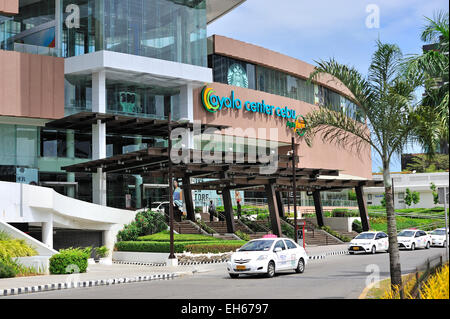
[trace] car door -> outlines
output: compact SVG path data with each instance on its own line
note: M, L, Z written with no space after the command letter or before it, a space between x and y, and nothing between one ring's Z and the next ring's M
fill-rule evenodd
M289 266L287 255L287 250L285 244L283 240L278 240L275 245L274 247L275 261L276 265L276 269L280 270L288 268ZM281 251L275 252L276 248L281 248Z
M378 252L378 250L383 250L384 248L383 242L383 238L382 233L377 233L375 237L375 244Z
M296 268L297 266L297 261L300 257L300 253L298 248L296 244L293 241L286 239L285 242L287 249L288 260L289 268Z

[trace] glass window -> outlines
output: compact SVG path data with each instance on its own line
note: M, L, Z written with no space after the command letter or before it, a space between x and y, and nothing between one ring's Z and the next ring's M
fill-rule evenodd
M207 66L206 0L151 0L105 0L101 1L83 0L63 0L63 22L69 14L64 12L68 4L75 4L79 6L81 14L80 29L69 28L63 23L64 56L72 56L100 50L106 50L196 65Z
M284 241L280 240L275 244L274 249L278 248L282 248L282 250L286 250L286 245L285 247Z
M293 242L289 240L285 240L286 245L288 249L295 249L298 247Z
M66 157L67 153L67 147L66 134L67 133L53 130L48 130L42 129L41 132L41 153L40 153L42 157Z
M15 125L10 125L0 124L0 165L15 165L16 157L16 150L15 129Z
M21 166L31 167L35 167L36 165L38 146L38 131L37 127L25 126L17 126L16 140L17 160L16 165Z

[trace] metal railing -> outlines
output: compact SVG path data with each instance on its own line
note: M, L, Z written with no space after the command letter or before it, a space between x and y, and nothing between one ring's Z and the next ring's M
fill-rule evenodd
M422 286L423 286L431 275L437 272L444 264L448 263L448 258L444 255L439 255L431 258L428 258L426 262L416 267L413 277L415 281L413 288L409 291L405 291L407 285L411 281L403 282L399 290L399 297L404 300L406 292L409 296L408 297L416 299L420 299Z

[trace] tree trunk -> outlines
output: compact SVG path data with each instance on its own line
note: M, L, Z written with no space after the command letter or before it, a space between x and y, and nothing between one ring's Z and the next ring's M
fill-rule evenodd
M391 178L390 173L389 163L384 163L384 169L383 173L385 186L385 199L386 203L387 225L387 233L389 237L389 252L390 264L391 286L393 289L395 286L400 287L402 283L400 257L397 236L397 231L396 218L393 204L392 187L392 182Z

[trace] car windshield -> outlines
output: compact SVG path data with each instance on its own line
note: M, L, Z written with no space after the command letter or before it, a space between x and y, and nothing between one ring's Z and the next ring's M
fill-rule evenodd
M157 208L162 204L160 203L153 203L151 206L151 208Z
M444 236L445 234L445 230L436 230L432 232L431 235L435 235Z
M255 240L257 241L252 241L248 243L238 250L241 251L268 251L271 247L274 241L275 240Z
M413 237L415 235L415 231L403 231L399 233L398 236L401 237Z
M363 233L361 234L354 238L357 239L373 239L375 235L374 233Z

